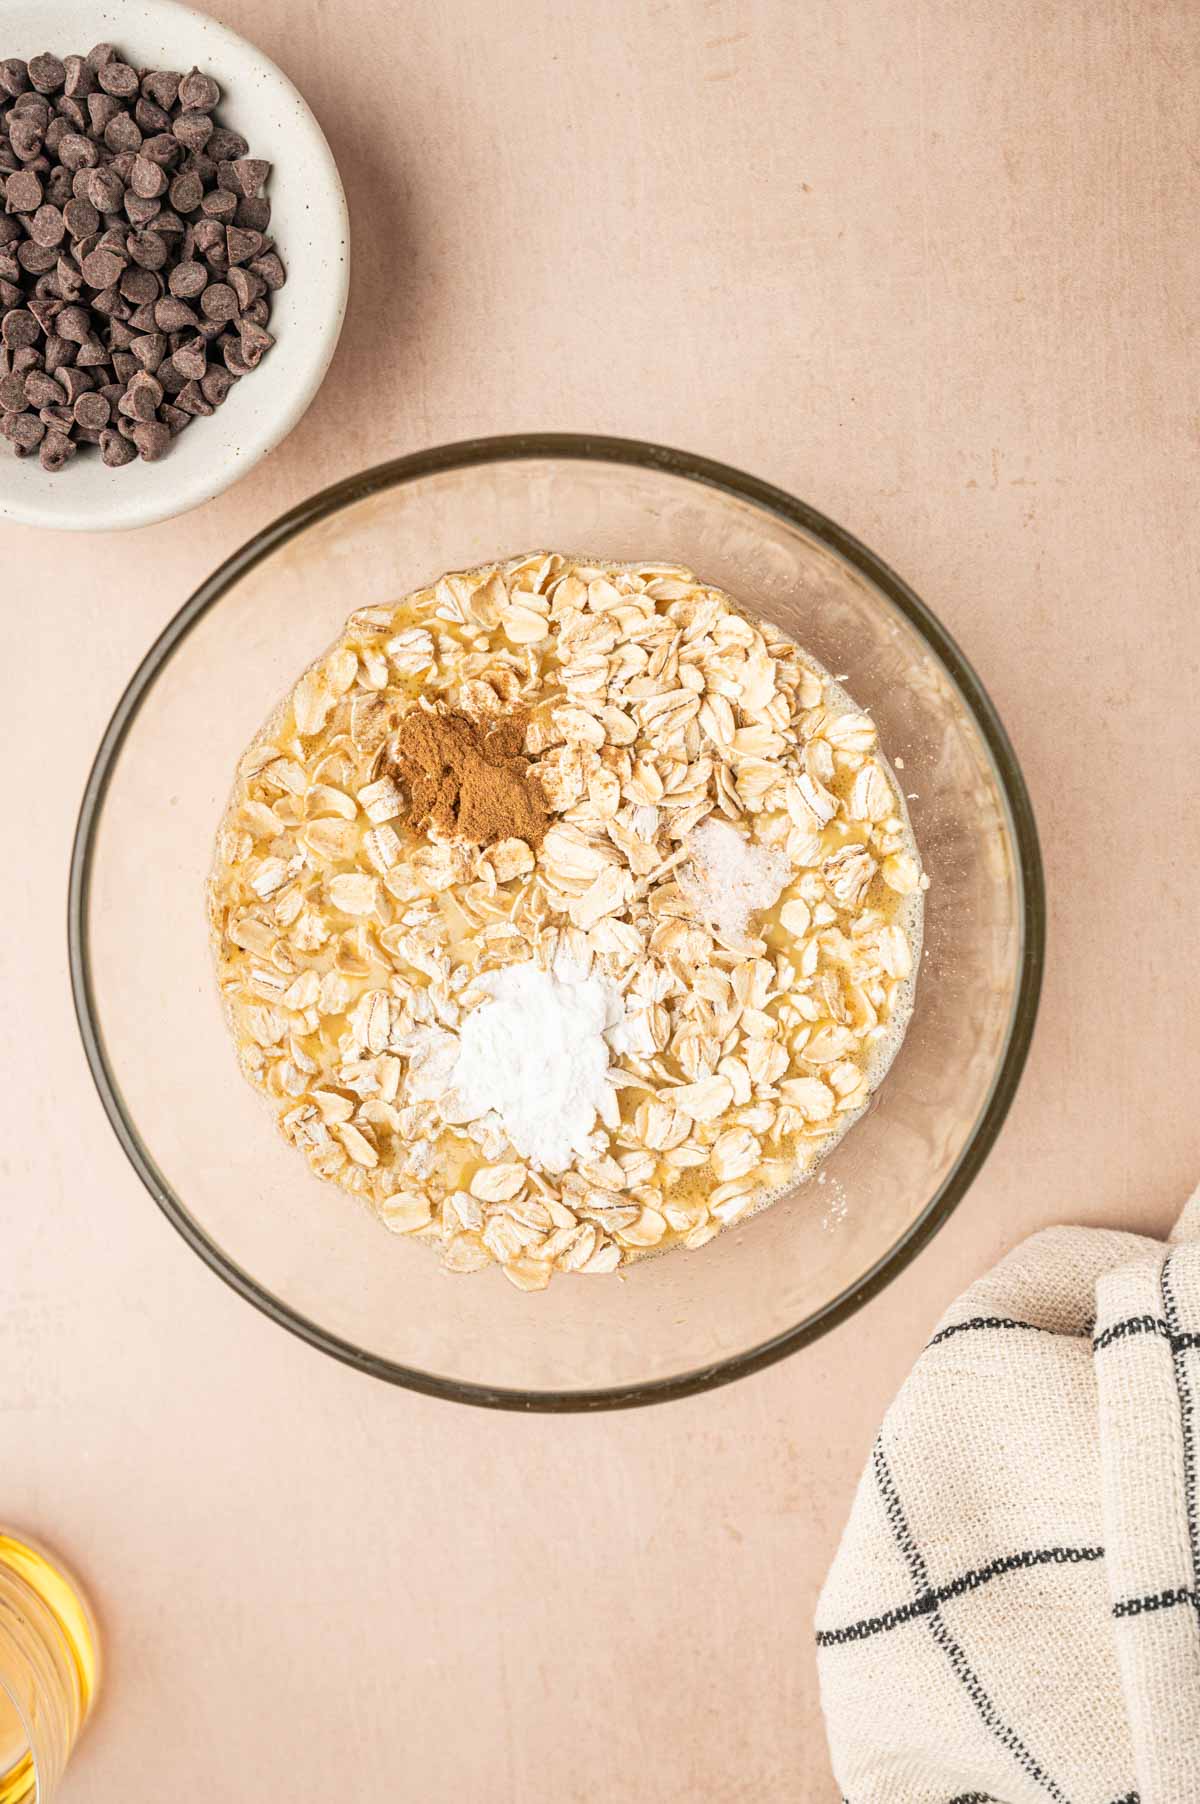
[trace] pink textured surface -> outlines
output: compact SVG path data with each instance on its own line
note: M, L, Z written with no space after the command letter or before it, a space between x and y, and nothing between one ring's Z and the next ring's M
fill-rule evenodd
M106 1633L109 1687L65 1792L93 1804L147 1804L210 1784L232 1804L259 1798L646 1804L772 1799L833 1804L811 1656L811 1608L880 1414L944 1305L1027 1231L1063 1219L1164 1230L1200 1168L1193 988L1200 634L1194 313L1200 279L1197 33L1187 0L860 0L607 0L315 5L225 0L213 10L275 57L313 104L338 158L352 206L356 267L346 331L326 389L293 436L243 483L180 525L83 540L0 530L3 715L9 758L0 1318L0 1515L57 1543L91 1581ZM895 564L962 640L1007 720L1030 781L1045 840L1053 920L1042 1022L1020 1099L982 1177L934 1247L852 1323L787 1364L712 1396L620 1417L522 1420L461 1410L372 1384L293 1342L217 1283L164 1223L125 1164L95 1101L75 1037L65 966L62 901L76 803L94 747L126 678L153 635L218 558L315 487L391 454L456 437L533 427L606 431L671 441L752 469L829 511Z

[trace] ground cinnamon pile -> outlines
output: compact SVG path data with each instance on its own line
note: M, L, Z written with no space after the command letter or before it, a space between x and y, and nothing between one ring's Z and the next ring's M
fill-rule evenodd
M419 833L430 826L446 838L460 838L483 847L513 836L536 848L542 842L548 822L544 794L522 751L529 711L518 710L491 724L478 724L462 713L429 713L417 708L403 718L394 743L394 766L411 793L410 825Z

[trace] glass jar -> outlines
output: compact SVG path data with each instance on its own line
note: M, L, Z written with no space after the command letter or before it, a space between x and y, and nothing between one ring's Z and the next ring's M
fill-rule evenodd
M99 1677L98 1637L90 1609L75 1582L39 1546L0 1527L0 1804L50 1804L72 1751L93 1704Z

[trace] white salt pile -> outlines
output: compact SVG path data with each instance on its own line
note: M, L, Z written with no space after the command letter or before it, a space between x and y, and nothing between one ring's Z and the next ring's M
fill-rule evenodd
M686 841L692 864L681 868L679 883L698 912L723 935L737 937L747 933L752 916L774 905L792 873L785 853L753 842L731 824L711 816L694 829Z

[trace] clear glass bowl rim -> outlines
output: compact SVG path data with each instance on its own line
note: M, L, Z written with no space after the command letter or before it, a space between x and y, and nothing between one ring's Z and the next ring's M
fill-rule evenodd
M222 563L187 600L156 639L133 674L105 730L85 786L72 849L68 898L69 966L75 1011L90 1072L115 1135L139 1178L176 1230L214 1272L269 1318L311 1345L360 1371L422 1393L472 1405L530 1412L575 1412L640 1406L696 1394L765 1368L845 1321L899 1274L950 1217L984 1163L1010 1108L1027 1057L1036 1020L1045 958L1046 908L1043 869L1032 803L1009 737L982 683L954 639L906 583L859 540L822 513L773 485L711 459L649 442L588 434L531 433L479 438L426 449L380 464L325 488L264 527ZM306 528L381 491L440 473L493 463L543 458L622 464L657 470L711 487L770 512L816 537L882 590L946 666L965 701L994 762L1014 844L1020 893L1020 968L1003 1052L984 1108L950 1173L900 1240L851 1286L793 1326L715 1365L650 1382L577 1392L505 1389L447 1379L383 1358L330 1333L265 1289L212 1241L162 1174L126 1108L105 1049L92 978L88 915L91 871L105 799L122 746L146 695L189 632L248 570Z

